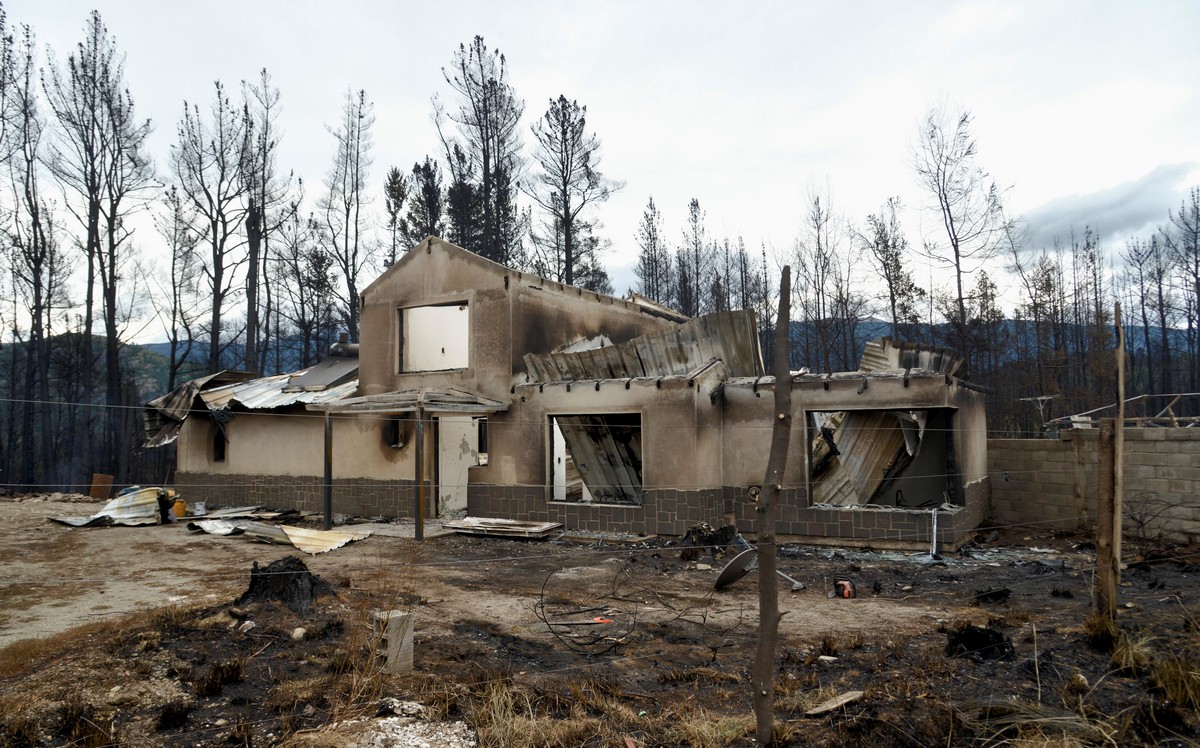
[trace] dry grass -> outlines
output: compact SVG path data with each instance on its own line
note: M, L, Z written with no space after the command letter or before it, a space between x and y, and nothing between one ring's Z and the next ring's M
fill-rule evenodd
M1106 652L1112 652L1120 632L1114 620L1097 611L1093 611L1085 621L1082 632L1085 640L1090 646L1099 651Z
M1020 746L1027 748L1038 746L1067 748L1077 746L1108 745L1114 748L1124 743L1121 739L1122 726L1114 721L1055 707L1018 700L1006 700L1002 702L974 701L961 705L958 716L962 724L974 730L983 737L981 744L988 746Z
M1110 656L1110 665L1116 673L1125 676L1135 676L1146 672L1154 651L1152 645L1154 641L1154 637L1121 631L1116 636Z
M216 662L207 668L204 672L193 684L196 695L203 698L220 695L226 685L242 682L244 662L241 658Z
M81 643L115 638L131 628L142 629L146 623L144 612L106 619L50 636L17 641L0 650L0 678L23 675L40 667L50 660L58 658L63 652L77 648Z
M711 667L694 667L692 668L678 668L668 669L659 675L659 682L663 684L675 684L701 682L709 684L732 683L739 683L742 679L738 674L721 671Z
M1155 663L1152 669L1152 678L1157 688L1172 702L1182 707L1193 710L1200 710L1200 657L1195 649L1174 653L1168 653Z
M99 710L93 705L80 699L77 695L72 695L60 705L58 711L59 722L57 732L67 738L69 745L81 748L105 748L121 744L120 736L112 719L112 715Z
M537 714L530 693L503 682L496 682L489 687L482 703L469 718L477 732L480 748L566 748L579 745L611 732L611 723L604 719L575 714L565 719Z
M755 718L751 715L727 716L715 715L704 710L700 710L668 730L668 735L676 738L680 745L685 745L691 748L722 748L726 746L743 745L755 734Z
M777 679L775 688L776 696L776 701L775 705L777 714L786 714L801 715L813 708L841 694L841 689L834 685L829 685L816 689L790 688L782 684L798 683L799 681L790 682L785 679Z

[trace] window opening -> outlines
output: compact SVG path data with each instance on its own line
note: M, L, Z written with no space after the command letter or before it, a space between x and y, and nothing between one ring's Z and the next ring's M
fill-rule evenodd
M469 307L467 302L455 302L450 304L413 307L399 310L399 371L403 373L463 369L469 366Z
M876 505L903 508L923 508L958 501L959 494L952 462L951 411L945 409L899 410L809 412L810 495L813 503L843 506Z
M386 445L395 449L399 449L405 447L405 438L404 419L397 417L390 417L384 421L383 428L383 438Z
M550 418L551 443L550 448L552 496L554 501L636 504L642 503L642 472L641 417L640 413L613 413L605 414L555 415Z
M475 419L477 428L477 444L476 449L478 457L478 465L488 465L488 421L487 417L480 417Z

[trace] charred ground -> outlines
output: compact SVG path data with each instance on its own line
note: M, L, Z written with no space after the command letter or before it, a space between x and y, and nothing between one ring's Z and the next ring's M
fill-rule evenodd
M379 536L303 562L326 585L302 614L269 597L238 600L250 585L251 561L265 565L290 551L231 538L188 538L183 528L46 528L30 504L0 503L24 560L5 588L0 634L22 625L21 611L41 611L47 596L63 604L95 594L95 568L108 569L103 585L117 599L120 585L146 585L153 575L134 566L157 546L164 569L186 564L197 575L179 584L187 599L123 617L114 609L53 636L15 642L0 652L0 743L8 745L347 745L344 725L355 716L373 717L396 699L421 702L427 720L464 719L487 745L626 745L745 745L753 734L748 675L757 627L754 573L719 594L711 586L726 556L685 554L676 539L648 539L635 542L523 541L449 536L424 542ZM1195 548L1141 547L1123 577L1118 631L1108 631L1089 618L1094 555L1086 538L1009 532L990 542L936 559L920 554L785 547L779 567L808 586L804 591L780 593L783 619L775 688L780 745L958 745L1050 740L1053 745L1194 745L1200 718L1200 556ZM386 676L372 657L370 613L380 609L405 609L416 616L415 674ZM863 696L821 717L806 717L807 710L851 690ZM827 593L838 576L855 580L858 599L829 599ZM87 566L94 572L83 582L61 569Z

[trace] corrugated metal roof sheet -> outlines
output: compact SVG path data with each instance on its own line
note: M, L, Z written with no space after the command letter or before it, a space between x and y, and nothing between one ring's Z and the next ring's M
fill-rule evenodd
M641 415L625 413L596 415L558 415L553 418L560 429L574 463L593 498L598 502L640 503L642 491Z
M108 502L96 513L88 517L51 517L52 521L76 527L94 526L101 524L133 525L155 524L159 522L160 514L159 496L167 497L169 492L159 487L151 487L127 490Z
M927 369L952 376L963 365L963 359L956 354L945 349L927 349L919 346L896 342L886 337L865 343L859 371L869 372L899 369Z
M358 366L357 356L330 356L306 371L294 377L285 387L285 391L318 391L325 390L343 383L357 374Z
M906 447L905 434L895 413L882 410L837 412L830 417L830 425L833 430L832 439L838 453L830 455L829 444L821 438L814 439L812 461L816 465L828 456L827 470L815 478L813 487L814 502L838 505L857 505L871 502L885 482L911 461L911 455Z
M327 389L316 391L288 389L288 383L300 373L267 377L236 385L201 392L200 397L211 410L226 409L236 404L250 410L268 410L296 404L323 404L335 402L351 395L357 390L358 382L356 378Z
M207 383L216 379L221 373L209 375L185 382L166 394L147 403L143 411L144 441L146 447L154 447L167 444L175 440L182 424L193 405L196 396Z
M209 411L223 411L236 404L249 410L269 410L297 404L328 404L353 395L358 385L357 374L358 358L333 358L334 364L318 366L296 372L240 381L206 389L205 386L240 374L235 372L221 372L186 382L167 394L147 403L143 411L145 447L163 446L175 440L186 416L201 405ZM316 389L322 379L341 383ZM312 379L305 380L306 375L318 372Z
M756 376L764 373L757 329L752 311L740 310L709 314L667 331L642 336L618 345L572 353L526 354L524 359L528 373L537 382L550 382L683 375L714 359L724 360L732 376Z
M429 412L489 413L507 410L506 403L454 388L420 388L344 399L327 403L314 403L319 407L309 407L313 410L328 410L340 413L366 412L371 413L390 413L415 411L418 407Z

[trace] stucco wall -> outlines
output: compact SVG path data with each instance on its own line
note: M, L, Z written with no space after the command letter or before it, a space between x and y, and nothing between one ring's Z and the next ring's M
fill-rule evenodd
M992 511L997 524L1030 524L1055 529L1076 529L1093 526L1095 520L1098 466L1098 431L1090 429L1063 431L1057 439L988 440L988 460L992 483ZM1124 479L1125 531L1128 536L1143 533L1153 537L1160 532L1172 539L1184 541L1200 540L1200 429L1125 429L1125 458Z
M324 476L324 416L319 413L298 410L287 413L236 412L226 426L227 441L225 462L211 461L213 422L205 417L192 417L185 421L179 437L177 472L235 476L239 475ZM335 417L333 423L334 477L388 480L415 480L413 423L406 422L407 444L399 450L388 446L383 437L383 418L364 417ZM427 444L431 452L432 439L427 435Z

